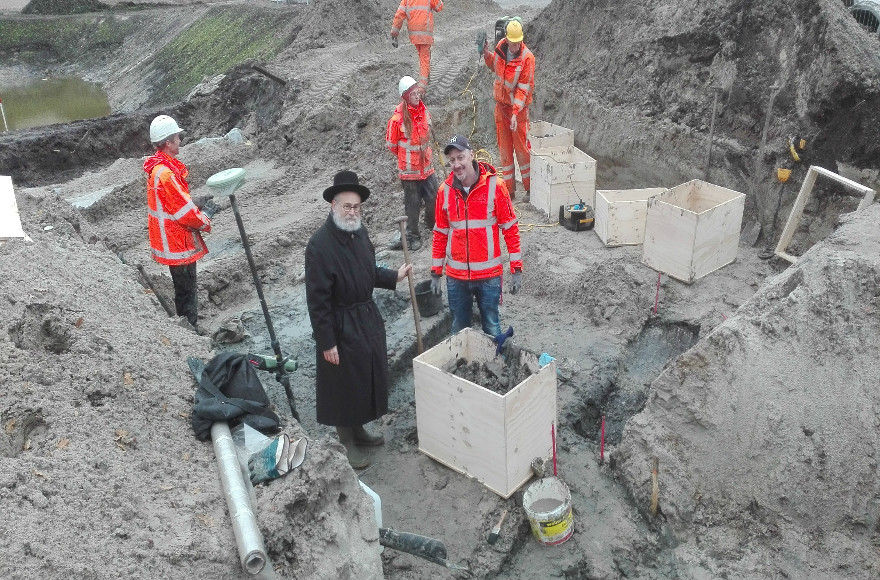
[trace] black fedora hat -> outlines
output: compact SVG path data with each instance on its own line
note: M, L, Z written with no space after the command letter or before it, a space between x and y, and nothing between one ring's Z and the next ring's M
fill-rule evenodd
M333 179L333 185L323 191L323 198L328 202L332 202L335 195L341 192L348 191L354 192L360 195L362 203L370 196L370 191L366 186L359 184L359 180L357 174L352 171L344 170L337 173Z

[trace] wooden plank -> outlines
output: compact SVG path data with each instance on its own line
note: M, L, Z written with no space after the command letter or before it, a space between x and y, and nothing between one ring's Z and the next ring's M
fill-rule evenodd
M24 238L25 236L22 226L16 200L11 176L0 176L0 239Z
M609 221L614 218L614 212L610 207L610 203L609 198L604 194L607 192L597 190L596 193L594 211L594 230L604 245L608 246L611 238L609 234Z
M552 361L504 396L506 425L505 429L507 478L507 489L513 491L532 477L531 462L535 457L550 458L552 453L551 424L557 424L557 371L556 362Z
M528 137L532 150L537 150L552 147L563 147L574 146L574 134L573 130L544 121L540 120L529 124Z
M648 199L642 262L653 269L666 273L675 278L689 283L693 281L691 277L691 269L697 217L695 213L665 202L666 193Z
M797 228L805 206L808 200L819 174L815 166L811 166L808 170L795 202L789 215L782 233L776 247L775 254L778 255L785 252Z

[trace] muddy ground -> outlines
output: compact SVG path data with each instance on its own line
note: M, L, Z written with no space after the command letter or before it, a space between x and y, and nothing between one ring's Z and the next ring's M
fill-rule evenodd
M201 323L211 330L238 316L249 334L241 343L219 346L165 315L132 266L143 263L159 293L170 296L168 271L149 260L141 168L149 120L159 111L174 114L188 131L180 157L189 167L193 193L204 193L206 177L227 167L244 166L249 177L237 196L280 343L301 362L292 384L302 421L293 422L282 390L270 374L260 375L290 434L311 440L304 467L256 490L258 518L275 575L284 578L440 578L464 576L391 549L380 553L370 502L358 489L357 477L381 495L384 525L445 540L451 561L468 565L476 578L875 578L880 568L880 487L877 483L878 282L876 205L854 215L860 196L820 180L789 250L802 258L793 266L757 254L775 243L809 163L837 170L871 187L877 175L878 43L851 21L839 1L654 3L561 0L518 8L539 64L533 116L575 129L576 144L598 160L598 188L667 187L705 176L714 88L720 86L710 181L748 194L737 260L688 286L642 265L640 246L605 248L594 232L569 232L524 202L518 205L526 274L522 294L504 294L502 326L513 325L517 344L558 359L558 473L571 487L576 531L567 543L549 549L531 538L518 491L508 500L418 452L411 360L417 352L407 287L375 293L388 330L393 410L375 424L389 442L370 453L375 465L355 475L330 429L315 423L314 352L302 286L304 245L327 214L320 194L338 169L355 169L374 192L363 217L384 265L398 266L403 255L383 249L403 208L393 160L384 149L384 125L397 101L396 80L417 65L411 45L392 49L386 35L397 2L321 0L306 5L228 3L39 17L7 12L0 21L0 79L71 73L105 84L114 116L0 136L0 173L12 175L25 230L33 240L0 245L0 374L0 498L4 511L0 576L7 578L241 578L241 572L209 444L195 440L187 422L194 386L185 357L208 357L218 349L270 352L269 341L231 209L223 201L198 272ZM428 103L439 142L460 131L495 157L490 73L477 59L473 38L513 8L475 0L450 3L438 17ZM447 311L421 321L429 348L449 335ZM772 82L779 82L762 158L757 159ZM795 163L786 149L790 134L808 141L803 162ZM413 256L417 280L427 278L430 258L427 244ZM652 514L651 460L659 458L659 505ZM510 510L497 545L484 538L504 509ZM234 52L206 31L220 29L243 45ZM57 31L39 44L30 41L34 24ZM786 189L773 179L777 165L794 170ZM75 55L50 39L78 38ZM600 463L599 432L604 415L606 446Z

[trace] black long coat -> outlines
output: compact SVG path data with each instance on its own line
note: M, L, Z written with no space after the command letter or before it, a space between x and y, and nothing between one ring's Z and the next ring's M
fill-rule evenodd
M385 326L372 296L374 287L394 289L397 283L397 271L376 266L374 248L364 227L355 232L345 232L333 224L332 215L308 242L305 257L305 276L308 308L316 344L316 395L317 421L323 425L342 426L362 425L381 416L388 411L388 374ZM332 365L324 360L323 351L338 346L340 365Z

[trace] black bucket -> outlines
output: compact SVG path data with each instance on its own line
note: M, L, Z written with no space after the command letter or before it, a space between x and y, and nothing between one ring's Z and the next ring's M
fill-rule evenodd
M431 292L431 280L425 280L415 284L416 303L421 317L428 317L436 315L442 307L442 297Z

